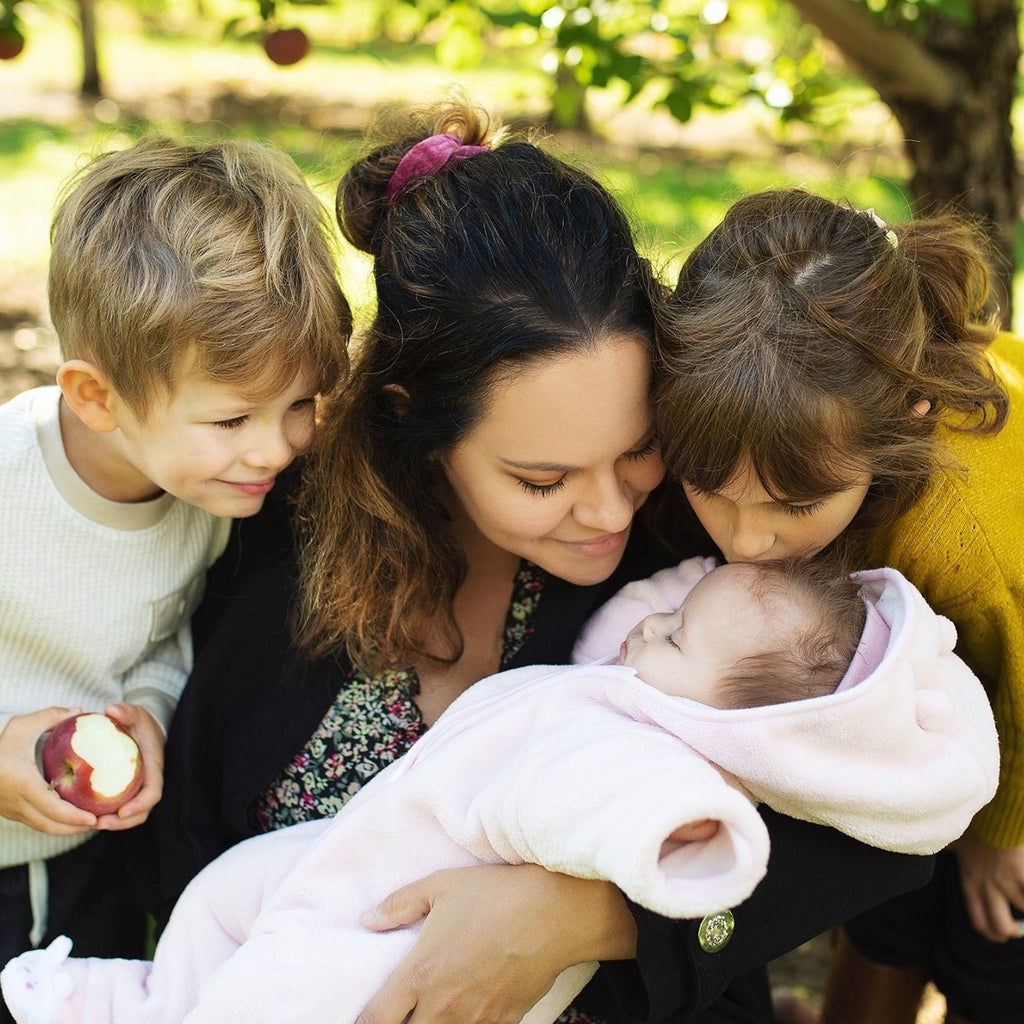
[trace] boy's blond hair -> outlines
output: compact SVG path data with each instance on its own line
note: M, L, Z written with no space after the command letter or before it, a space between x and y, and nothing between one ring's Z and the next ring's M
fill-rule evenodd
M281 391L301 368L311 371L320 391L330 391L347 371L346 345L351 331L351 313L337 281L328 215L290 158L269 145L232 139L197 145L151 136L131 148L95 158L69 182L54 216L49 281L50 309L64 359L85 359L101 367L122 399L141 417L159 390L169 391L187 356L199 370L259 400Z

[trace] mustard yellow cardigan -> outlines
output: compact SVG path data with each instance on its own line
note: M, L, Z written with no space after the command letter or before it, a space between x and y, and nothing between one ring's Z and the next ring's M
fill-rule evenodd
M977 673L991 696L1000 739L1001 759L1000 782L996 797L976 815L971 828L986 843L1000 847L1024 845L1024 339L1000 334L989 351L990 360L1012 396L1010 414L1001 432L986 436L940 428L939 439L959 467L940 470L914 508L872 541L871 564L898 568L919 588L931 606L954 622L958 632L958 652Z

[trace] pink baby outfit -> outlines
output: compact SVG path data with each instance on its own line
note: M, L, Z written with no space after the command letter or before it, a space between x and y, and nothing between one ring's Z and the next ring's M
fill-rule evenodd
M321 1019L328 997L332 1022L352 1021L416 940L417 927L376 934L361 928L357 917L397 888L442 868L476 864L533 862L567 874L610 879L631 898L667 917L695 917L739 903L752 891L766 869L769 838L754 803L762 800L783 813L834 826L863 841L901 852L932 853L958 837L996 789L998 749L989 703L981 685L953 650L953 625L932 612L913 586L893 570L861 573L862 590L888 628L888 642L878 665L855 684L825 697L756 709L720 710L664 694L641 682L630 668L607 664L523 668L486 678L458 698L408 754L363 788L335 818L294 826L238 844L199 874L180 899L151 963L67 958L68 942L13 959L0 978L17 1024L248 1024ZM701 559L654 576L655 595L624 629L612 609L586 630L581 648L602 659L624 634L646 611L672 609L709 566ZM552 1022L591 975L595 964L566 970L526 1019L532 1024ZM722 822L714 839L680 845L665 841L677 826L709 817Z

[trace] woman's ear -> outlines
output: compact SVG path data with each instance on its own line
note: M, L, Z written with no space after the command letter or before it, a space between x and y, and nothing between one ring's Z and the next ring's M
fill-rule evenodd
M107 376L97 365L84 360L76 359L64 362L57 370L56 378L64 399L71 410L91 429L98 432L108 432L117 428L117 422L114 410L116 395Z
M411 398L407 389L399 384L385 384L382 389L393 414L400 420L405 418L411 410Z

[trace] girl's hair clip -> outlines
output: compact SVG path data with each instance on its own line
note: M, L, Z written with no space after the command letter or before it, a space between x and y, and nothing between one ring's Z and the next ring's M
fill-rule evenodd
M897 249L899 244L898 238L894 230L891 229L881 217L877 215L873 208L866 208L860 211L860 212L870 218L884 233L887 241L891 248Z

